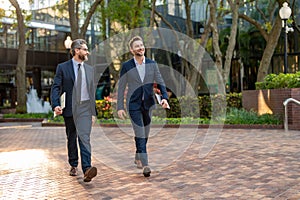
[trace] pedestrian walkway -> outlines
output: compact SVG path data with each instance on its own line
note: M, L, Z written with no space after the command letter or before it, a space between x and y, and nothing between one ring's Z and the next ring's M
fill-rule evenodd
M285 132L281 129L266 130L260 129L204 129L182 128L166 128L156 127L152 128L148 146L149 150L149 162L152 169L151 177L147 178L143 177L141 170L134 168L134 144L130 127L114 128L93 127L92 136L93 165L98 168L98 176L88 183L83 182L82 171L76 178L68 175L69 169L66 153L66 143L64 127L12 126L0 125L0 199L90 199L219 199L252 199L300 199L300 132L296 131Z

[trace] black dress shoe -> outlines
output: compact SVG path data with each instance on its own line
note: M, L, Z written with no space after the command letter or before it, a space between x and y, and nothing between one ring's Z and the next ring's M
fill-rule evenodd
M146 166L144 166L143 171L143 175L146 177L150 177L151 170L150 167Z
M136 164L138 169L142 169L143 168L142 163L140 160L136 160L135 159L134 164Z
M69 174L71 176L77 176L78 175L77 170L78 172L77 167L71 167Z
M92 179L93 178L97 175L97 168L95 167L89 167L91 168L87 169L84 175L84 182L90 182Z

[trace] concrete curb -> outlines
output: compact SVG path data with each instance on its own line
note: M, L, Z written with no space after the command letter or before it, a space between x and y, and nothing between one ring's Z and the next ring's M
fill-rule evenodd
M1 117L0 122L42 122L46 119L40 118L2 118Z
M200 129L215 128L235 129L283 129L283 125L269 125L251 124L232 124L216 125L200 124L202 125L186 124L177 125L171 124L160 125L156 124L153 124L150 126L154 127L173 128L196 128L196 127ZM100 124L101 127L131 127L131 125L127 124L117 125L119 124Z
M150 125L153 127L174 128L196 128L201 129L214 128L235 129L282 129L285 127L282 125L271 125L267 124L263 125L259 124L232 124L216 125L202 124L198 125L192 124L163 124L165 125L159 124L154 124ZM63 127L65 123L48 122L47 119L30 119L10 118L2 118L4 119L0 119L0 122L41 122L41 126L44 127ZM109 128L109 127L113 128L120 127L131 127L131 125L129 124L107 124L103 123L105 124L100 124L101 127L105 127ZM98 127L99 124L94 125Z

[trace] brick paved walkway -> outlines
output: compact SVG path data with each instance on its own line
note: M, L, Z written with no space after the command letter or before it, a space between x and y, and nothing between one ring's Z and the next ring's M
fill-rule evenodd
M81 171L78 177L72 177L68 175L69 168L66 157L66 145L64 127L45 127L31 126L27 124L5 127L0 122L0 199L155 199L272 199L300 199L300 132L296 131L249 129L223 129L217 134L209 133L208 129L197 129L153 128L149 142L149 161L153 171L150 178L143 177L140 170L136 169L133 163L133 145L131 128L110 128L94 127L92 135L93 163L98 169L98 176L89 183L84 183ZM204 151L210 152L204 157ZM212 134L209 139L206 134Z

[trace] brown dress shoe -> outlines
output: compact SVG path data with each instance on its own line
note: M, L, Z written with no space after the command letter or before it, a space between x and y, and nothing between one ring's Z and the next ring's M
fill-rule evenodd
M143 168L142 163L140 160L135 160L134 162L137 166L138 169L142 169Z
M71 176L77 176L78 175L77 170L78 172L77 167L71 167L69 174Z
M97 168L95 167L89 167L91 168L87 169L84 175L84 182L90 182L92 179L93 178L97 175Z
M151 170L149 166L144 166L143 171L143 175L146 177L150 177Z

